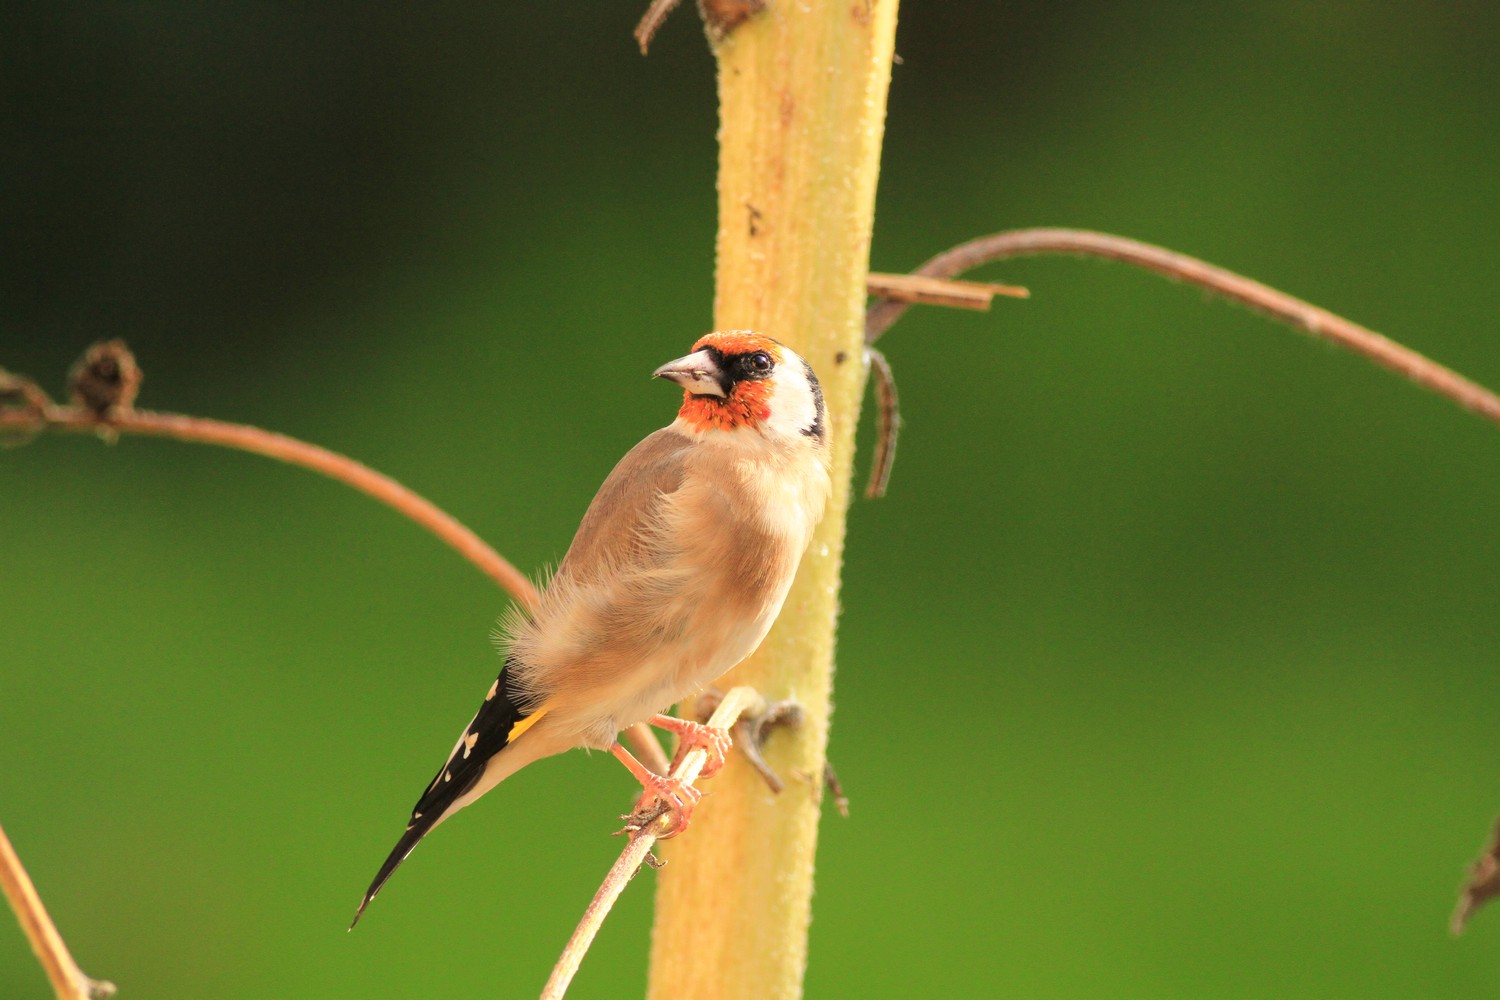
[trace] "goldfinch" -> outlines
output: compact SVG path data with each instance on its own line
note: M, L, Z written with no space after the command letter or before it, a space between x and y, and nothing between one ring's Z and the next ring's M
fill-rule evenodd
M674 422L642 440L612 469L584 516L575 538L532 614L513 612L501 627L504 667L444 764L417 802L405 832L378 871L356 913L355 922L398 866L433 828L527 764L574 747L609 749L683 824L699 793L647 770L616 741L619 731L646 720L676 731L721 761L726 743L694 723L658 714L713 682L756 649L777 617L830 492L827 416L819 383L810 365L785 345L752 331L728 331L703 336L686 356L660 366L652 375L682 385L685 396Z

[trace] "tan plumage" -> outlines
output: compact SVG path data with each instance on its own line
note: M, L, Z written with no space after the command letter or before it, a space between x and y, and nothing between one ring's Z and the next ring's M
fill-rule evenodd
M578 746L611 749L642 776L615 736L708 685L757 648L779 612L829 493L826 416L818 383L806 361L772 339L748 332L720 332L701 338L691 354L655 371L685 387L684 402L674 423L646 437L617 464L594 498L562 563L531 615L514 614L503 627L506 666L413 813L412 823L372 883L360 912L425 833L530 762Z

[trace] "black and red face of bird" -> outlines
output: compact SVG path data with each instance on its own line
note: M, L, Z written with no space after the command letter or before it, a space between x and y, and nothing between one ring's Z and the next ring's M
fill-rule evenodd
M751 429L770 436L797 434L822 442L826 436L826 413L820 384L808 363L788 347L767 336L744 330L711 333L695 343L693 353L663 365L652 374L682 384L686 394L678 417L695 431Z

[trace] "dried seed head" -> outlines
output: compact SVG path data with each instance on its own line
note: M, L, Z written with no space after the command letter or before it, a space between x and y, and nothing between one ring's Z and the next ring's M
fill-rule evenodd
M142 373L133 355L122 340L117 339L93 344L73 367L69 374L70 396L76 404L88 410L97 418L106 419L114 412L128 410L132 407L142 380Z

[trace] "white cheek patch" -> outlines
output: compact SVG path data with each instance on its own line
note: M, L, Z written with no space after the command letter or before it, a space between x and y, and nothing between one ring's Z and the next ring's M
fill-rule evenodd
M769 402L770 415L765 428L776 436L809 436L821 438L824 423L821 410L821 393L814 383L808 380L807 369L802 358L789 350L784 350L784 357L774 377Z

